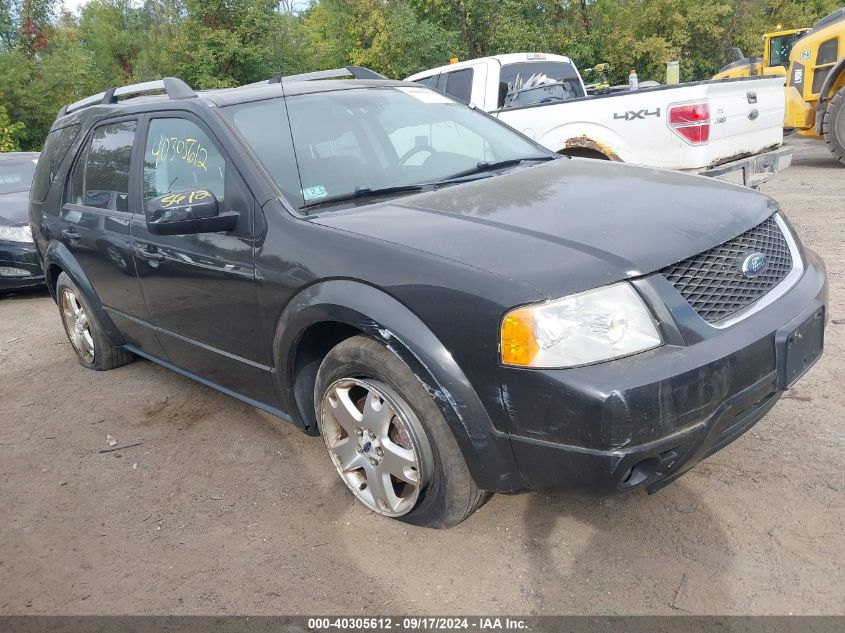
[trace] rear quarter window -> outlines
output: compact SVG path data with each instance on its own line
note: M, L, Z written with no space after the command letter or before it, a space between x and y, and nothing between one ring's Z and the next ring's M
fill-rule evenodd
M473 74L473 68L468 68L446 73L444 75L446 79L443 91L462 103L469 104L471 97Z
M49 133L39 158L32 184L31 193L31 199L41 202L45 199L63 161L68 151L78 135L80 127L77 123L66 127L54 130Z

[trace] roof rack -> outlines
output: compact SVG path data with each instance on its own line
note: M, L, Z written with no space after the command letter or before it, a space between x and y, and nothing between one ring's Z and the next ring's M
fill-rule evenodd
M85 98L68 105L61 107L57 119L69 113L92 105L117 103L119 96L136 95L163 90L170 99L186 99L196 97L196 92L180 79L172 77L166 77L160 80L151 81L114 88L110 88L103 92Z
M368 68L359 66L347 66L341 68L284 76L284 80L289 81L307 81L351 76L356 79L365 79L384 80L388 78ZM282 77L275 77L267 81L269 83L277 83Z
M267 80L251 83L240 87L253 87L270 84L277 84L283 81L307 81L345 77L351 77L356 79L387 80L388 78L372 70L365 67L351 65L341 68L311 72L293 75L277 75Z

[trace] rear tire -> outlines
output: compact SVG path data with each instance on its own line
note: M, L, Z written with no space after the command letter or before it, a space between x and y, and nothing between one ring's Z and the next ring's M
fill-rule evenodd
M376 341L364 336L356 336L340 343L329 352L319 368L314 391L315 414L330 457L343 481L361 502L375 512L415 525L436 528L445 528L457 525L478 509L490 496L475 485L457 441L435 402L425 389L421 381L398 357ZM393 477L389 461L397 454L405 455L399 468L409 475L410 483ZM378 418L383 411L386 422L379 423ZM346 409L338 409L338 402L345 402ZM389 486L390 493L383 492Z
M62 321L66 334L80 364L87 368L100 371L109 370L132 362L134 355L130 352L112 344L103 326L87 299L66 273L62 272L57 279L56 288L56 296Z
M845 164L845 87L842 87L832 98L825 112L822 127L822 134L829 148L834 155L841 163Z

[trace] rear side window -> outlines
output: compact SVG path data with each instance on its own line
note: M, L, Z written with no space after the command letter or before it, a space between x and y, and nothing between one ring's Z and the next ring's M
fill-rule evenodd
M39 202L45 199L50 187L57 176L58 170L65 156L78 135L80 126L77 124L54 130L49 133L41 153L32 183L31 198Z
M445 73L445 84L443 91L457 100L465 104L470 103L473 75L473 68L464 69Z
M71 178L68 202L98 208L125 212L129 210L129 179L131 156L137 125L135 120L103 125L95 129L89 143L76 163Z
M437 82L439 75L432 75L432 76L421 78L416 80L415 83L423 85L432 89L436 89Z

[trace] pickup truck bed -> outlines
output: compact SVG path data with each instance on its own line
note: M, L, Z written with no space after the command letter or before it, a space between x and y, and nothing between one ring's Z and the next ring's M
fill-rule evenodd
M437 88L449 93L450 82L439 78L472 68L472 83L469 101L552 150L566 154L608 159L647 166L698 173L749 186L757 186L791 164L791 149L782 147L783 77L755 77L670 85L507 107L503 107L503 94L511 87L499 81L501 71L512 63L528 68L532 58L541 55L544 68L556 62L578 72L567 57L540 54L511 54L473 60L413 75L408 79L431 85L434 75L438 80Z

